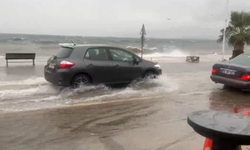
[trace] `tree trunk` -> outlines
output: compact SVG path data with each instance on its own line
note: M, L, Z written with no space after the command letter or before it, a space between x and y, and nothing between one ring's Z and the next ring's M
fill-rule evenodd
M233 52L232 57L233 58L234 58L243 53L244 53L244 44L246 44L242 41L238 41L240 42L235 43Z
M244 52L244 42L242 41L238 41L240 42L235 43L234 48L235 51L239 51Z

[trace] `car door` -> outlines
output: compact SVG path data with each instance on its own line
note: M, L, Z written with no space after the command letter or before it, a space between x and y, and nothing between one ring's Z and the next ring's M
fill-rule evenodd
M86 52L85 56L84 57L84 62L86 66L86 70L88 74L89 73L95 83L108 83L112 82L112 78L114 75L113 63L112 62L110 56L109 56L106 48L89 48Z
M115 81L118 82L130 82L134 80L135 79L140 76L141 68L139 64L134 64L134 58L135 56L133 54L126 51L122 49L116 48L109 48L109 50L113 63L115 70L114 72L115 76Z

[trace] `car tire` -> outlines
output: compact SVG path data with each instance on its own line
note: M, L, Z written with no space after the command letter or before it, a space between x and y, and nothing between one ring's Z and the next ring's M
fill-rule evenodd
M86 75L85 74L81 74L76 76L75 76L72 81L71 84L72 87L75 88L80 88L85 85L89 85L91 82L90 78Z
M152 71L148 71L144 73L142 77L144 79L154 79L158 76Z
M231 87L227 85L224 84L223 87L223 89L230 89Z
M223 88L223 89L228 90L230 90L235 89L235 88L229 85L225 85L224 83Z

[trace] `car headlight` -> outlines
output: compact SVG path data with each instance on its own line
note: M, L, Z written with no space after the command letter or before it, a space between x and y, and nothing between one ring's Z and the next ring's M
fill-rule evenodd
M157 64L155 65L154 66L154 67L159 68L160 68L162 67L158 64Z

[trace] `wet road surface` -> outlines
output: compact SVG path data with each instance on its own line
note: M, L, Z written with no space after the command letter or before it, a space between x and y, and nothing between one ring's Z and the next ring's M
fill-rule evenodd
M180 101L177 103L172 100L165 97L155 98L136 100L99 104L100 105L92 105L70 106L62 108L27 112L17 113L8 113L0 115L1 125L0 123L1 133L0 141L2 149L7 149L11 150L20 149L30 150L49 149L57 150L80 149L93 149L114 150L137 149L155 149L159 150L174 147L186 147L185 143L191 144L197 135L190 128L186 123L186 114L191 112L197 108L195 104L190 107L190 110L181 111L182 102ZM201 143L193 146L198 148L203 144Z
M0 149L9 150L66 150L70 149L79 150L174 150L199 150L203 147L204 138L196 134L187 123L186 118L192 111L210 109L224 111L231 111L233 104L249 106L250 106L249 95L233 89L223 89L223 86L212 83L209 78L211 66L214 62L202 62L198 64L188 64L180 62L171 63L162 61L161 65L164 71L163 76L156 80L138 84L133 84L131 87L118 89L108 89L105 87L101 87L80 91L69 91L52 86L43 80L42 68L43 68L42 62L29 71L23 69L28 67L17 67L1 68L1 79L0 94L1 98L0 129Z

